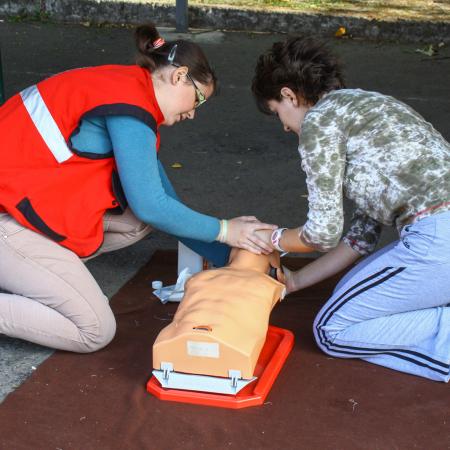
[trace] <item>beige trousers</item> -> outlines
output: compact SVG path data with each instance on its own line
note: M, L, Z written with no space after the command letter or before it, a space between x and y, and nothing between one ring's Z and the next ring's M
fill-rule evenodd
M57 349L85 353L95 351L107 345L114 337L116 326L115 319L106 297L80 258L76 254L47 238L20 225L9 214L0 214L0 288L11 293L0 293L0 333ZM106 214L104 218L104 244L94 256L131 245L146 236L151 230L150 226L142 223L128 210L122 215Z

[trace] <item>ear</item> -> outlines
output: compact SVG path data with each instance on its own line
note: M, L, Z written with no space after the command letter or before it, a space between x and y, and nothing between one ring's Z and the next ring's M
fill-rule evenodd
M269 258L270 266L276 269L277 279L277 280L285 285L286 281L284 273L284 269L281 265L280 257L280 253L276 250L275 250L270 254Z
M269 260L270 266L274 267L274 268L278 269L281 267L280 258L280 253L276 250L274 250L269 256Z
M299 101L296 94L293 90L288 87L283 87L280 92L281 94L282 100L285 99L286 99L291 102L295 107L299 106Z
M234 246L231 250L229 258L228 263L229 264L233 261L237 254L239 250L239 249L235 247Z
M186 76L188 72L188 67L186 66L182 66L178 67L172 72L171 77L171 81L173 85L177 84L182 81L182 78L186 77Z

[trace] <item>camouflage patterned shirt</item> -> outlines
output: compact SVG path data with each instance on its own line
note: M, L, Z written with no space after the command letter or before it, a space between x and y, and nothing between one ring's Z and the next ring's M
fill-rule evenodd
M307 113L301 127L299 150L302 168L306 172L309 206L308 218L300 237L310 246L320 251L327 251L337 245L342 235L344 219L343 212L343 194L355 203L357 208L344 241L360 254L367 254L375 249L381 230L381 225L395 225L399 230L407 223L411 223L431 214L450 209L450 145L429 123L410 107L391 97L358 89L344 89L331 92L322 97Z

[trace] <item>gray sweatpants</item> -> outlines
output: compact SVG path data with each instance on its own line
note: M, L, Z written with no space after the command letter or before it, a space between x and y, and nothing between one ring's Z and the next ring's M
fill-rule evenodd
M450 211L425 218L411 225L404 226L399 240L389 245L362 261L341 280L330 299L325 304L315 319L314 330L316 341L323 351L333 356L345 358L358 358L393 369L439 381L449 382L450 378Z
M116 326L115 320L107 299L81 259L76 254L45 237L20 225L9 214L0 214L0 287L13 294L0 293L0 333L19 338L56 349L78 352L93 352L107 345L114 337ZM146 236L152 230L149 226L139 221L128 209L123 215L106 214L104 218L104 241L102 246L94 256L131 245Z

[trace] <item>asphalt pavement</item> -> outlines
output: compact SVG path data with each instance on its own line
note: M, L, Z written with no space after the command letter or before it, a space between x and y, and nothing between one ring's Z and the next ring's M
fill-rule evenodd
M195 30L183 36L201 44L217 72L220 82L220 93L197 111L196 119L163 130L160 156L179 195L188 205L202 212L226 218L242 215L255 215L262 220L289 227L301 225L305 219L307 211L306 187L297 152L297 140L294 135L285 133L275 118L265 116L257 111L249 89L257 56L274 42L285 37L277 34ZM48 76L72 68L113 63L126 64L133 62L134 46L131 29L123 27L101 27L33 22L0 22L0 37L6 93L7 97ZM418 51L417 44L378 43L360 40L334 39L329 42L345 64L347 86L377 91L396 97L412 106L450 141L450 48L444 45L433 58ZM148 238L129 248L101 256L89 262L88 266L109 298L148 260L156 248L176 248L176 241L163 233L155 232ZM20 384L46 358L53 352L49 349L0 335L0 401ZM387 229L383 235L380 246L395 239L395 230ZM167 40L179 35L169 29L161 29ZM351 204L345 203L347 217L351 212ZM175 169L170 166L177 161L183 167Z

